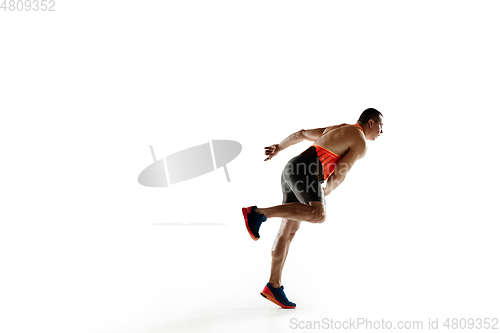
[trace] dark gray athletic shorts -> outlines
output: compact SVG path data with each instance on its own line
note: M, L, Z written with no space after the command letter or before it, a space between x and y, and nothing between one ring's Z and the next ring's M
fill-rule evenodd
M286 165L281 176L281 181L283 196L283 204L287 203L296 202L306 204L312 201L320 201L325 205L325 199L322 187L323 179L323 169L320 161L316 153L315 147L311 146L301 154L291 159Z

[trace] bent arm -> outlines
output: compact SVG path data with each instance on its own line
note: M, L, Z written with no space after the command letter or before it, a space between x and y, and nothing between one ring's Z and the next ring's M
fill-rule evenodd
M316 129L306 130L302 129L290 135L281 142L282 143L272 145L268 147L265 147L265 155L269 156L265 160L265 161L269 160L276 155L281 151L287 148L292 145L296 144L304 140L314 140L322 134L325 128L320 128Z
M285 149L292 145L296 144L304 140L305 139L304 130L300 130L290 135L286 138L280 143L278 145L278 150L280 151Z
M269 160L276 155L281 151L287 148L292 145L296 144L304 140L314 141L324 134L325 130L330 130L347 125L348 124L343 124L337 125L325 128L319 128L306 130L302 129L290 135L281 142L282 143L272 145L268 147L265 147L265 155L269 156L265 160L265 161Z
M341 127L348 125L344 123L343 124L337 125L332 126L324 128L309 129L307 130L303 129L296 132L292 134L285 139L279 144L280 150L282 150L290 146L300 142L304 140L314 141L324 134L325 130L329 131Z
M366 149L364 142L359 144L351 147L347 153L341 159L337 164L334 173L328 178L326 186L324 190L325 196L330 194L334 190L344 181L347 174L351 169L356 161L362 158L365 155Z
M320 128L308 130L302 130L304 135L305 139L311 141L315 141L321 136L334 129L338 128L349 125L345 123L341 123L343 124L331 126L324 128Z

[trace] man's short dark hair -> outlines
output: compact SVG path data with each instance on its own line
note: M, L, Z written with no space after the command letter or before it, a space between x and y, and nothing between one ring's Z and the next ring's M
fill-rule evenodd
M382 113L377 110L373 108L368 108L361 114L358 120L359 123L365 124L371 119L372 119L376 122L379 122L381 117L383 116Z

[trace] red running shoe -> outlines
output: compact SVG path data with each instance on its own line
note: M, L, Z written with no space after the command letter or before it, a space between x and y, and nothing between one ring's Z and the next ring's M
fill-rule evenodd
M247 230L251 238L256 241L260 238L259 231L261 224L267 220L267 219L263 214L259 214L255 212L256 206L242 208L242 212L244 217Z
M268 284L266 285L261 293L262 296L281 307L285 309L294 309L296 306L296 304L288 300L284 292L284 287L282 286L279 288L273 288L270 283L266 283Z

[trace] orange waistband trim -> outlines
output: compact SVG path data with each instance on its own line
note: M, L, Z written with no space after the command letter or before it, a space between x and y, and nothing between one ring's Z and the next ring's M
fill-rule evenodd
M312 145L317 148L317 153L319 148L319 150L323 150L330 154L339 159L341 158L340 156L321 146L314 144ZM319 156L319 153L318 154Z
M337 163L341 158L341 157L325 148L321 146L314 144L313 145L316 150L317 155L322 165L323 169L323 179L325 180L329 178L330 176L334 171Z

